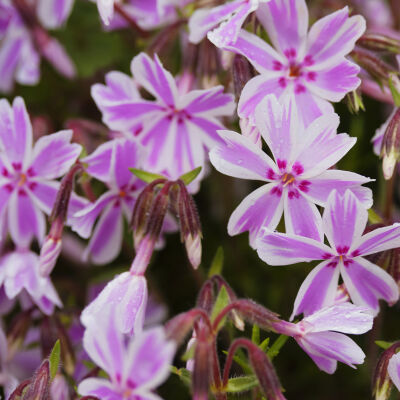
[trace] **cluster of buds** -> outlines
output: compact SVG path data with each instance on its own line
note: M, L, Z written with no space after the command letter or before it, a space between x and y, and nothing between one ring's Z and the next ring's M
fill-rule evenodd
M166 325L166 331L169 338L175 341L178 345L182 343L191 330L193 335L189 345L189 353L193 352L193 360L190 364L193 398L199 400L207 400L210 389L217 399L227 399L227 394L233 392L232 388L233 382L229 378L236 351L240 348L246 349L249 357L249 363L254 373L248 383L240 388L239 391L246 391L251 389L259 384L264 396L271 400L284 399L281 386L273 366L264 350L247 338L239 338L233 341L229 349L224 368L222 373L217 350L217 335L229 320L241 330L245 329L243 319L270 331L274 330L273 326L279 322L279 316L254 302L246 299L238 299L233 291L221 276L215 275L204 283L197 300L196 307L171 319Z
M182 242L184 242L189 260L193 267L197 268L201 261L201 240L202 236L201 227L195 203L186 186L197 176L200 170L198 169L191 173L186 174L177 180L171 181L165 178L152 175L151 181L142 191L138 197L133 212L131 224L136 254L131 267L131 273L138 275L143 275L150 261L151 256L162 231L164 220L169 210L176 215L179 221L180 232ZM150 174L144 173L143 171L133 170L140 178L148 180Z

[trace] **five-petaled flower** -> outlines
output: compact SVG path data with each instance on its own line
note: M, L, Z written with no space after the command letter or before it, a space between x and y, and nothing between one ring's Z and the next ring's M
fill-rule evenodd
M72 136L72 131L62 131L49 135L40 137L32 149L32 126L23 99L18 97L14 101L12 107L5 98L0 100L0 206L0 231L4 234L8 229L13 240L18 248L28 248L34 236L41 243L44 237L46 227L43 212L50 215L59 187L59 182L55 180L65 174L77 159L81 151L81 146L75 143L70 143ZM70 214L77 211L79 207L85 204L85 200L73 195L70 204Z
M100 378L87 378L78 385L78 392L82 395L95 396L101 399L125 400L146 399L159 399L152 391L165 381L169 374L170 368L175 352L175 345L172 341L168 341L162 327L157 327L137 333L129 339L117 329L116 318L109 308L104 308L103 317L96 320L86 329L83 341L84 348L94 362L108 374L108 379Z
M231 115L234 109L233 95L229 94L224 94L222 85L211 89L180 92L180 89L171 74L165 70L157 56L153 60L143 52L132 60L131 69L137 83L155 97L155 101L145 100L140 97L132 79L123 74L113 72L107 81L107 86L98 84L93 87L92 92L93 98L103 114L103 121L112 129L137 136L148 151L145 169L165 174L172 179L176 179L183 174L206 163L206 150L221 142L216 130L224 128L218 118Z
M363 257L372 254L393 248L400 247L400 223L385 227L376 229L362 236L368 219L368 213L364 206L360 203L352 192L348 190L343 195L335 190L329 196L323 216L323 229L330 245L324 244L322 239L319 241L292 234L283 234L266 230L257 240L257 248L260 258L271 265L284 265L315 260L324 260L311 271L301 286L295 301L292 317L301 313L308 315L326 306L333 304L338 285L340 274L352 301L357 305L369 307L376 314L379 309L378 299L383 299L392 304L399 299L399 289L393 278L384 270Z
M322 239L322 220L316 205L324 206L331 191L335 188L343 192L350 187L366 207L372 206L372 195L371 190L360 185L369 181L369 179L351 172L329 169L346 154L354 144L356 139L344 134L336 134L339 121L337 114L331 113L319 117L304 130L298 118L296 107L293 97L285 97L283 105L279 104L274 95L270 95L261 103L256 112L256 125L272 152L275 162L248 138L231 131L218 131L225 143L211 150L210 159L215 168L225 174L244 179L251 179L269 182L246 197L233 213L228 224L228 233L233 235L246 231L250 231L250 243L254 248L256 238L262 228L275 229L284 213L287 232L305 236L318 240Z
M239 103L238 110L240 117L252 117L258 103L269 93L274 93L278 98L289 93L294 93L301 112L301 116L306 125L322 114L333 110L329 101L338 102L349 92L358 87L361 81L357 77L360 68L345 58L353 48L356 41L365 31L365 19L360 16L348 17L348 8L346 7L317 21L308 32L308 11L305 0L273 0L266 4L261 4L257 11L257 17L266 30L275 49L259 37L246 31L242 30L235 42L223 46L223 48L243 55L249 60L260 74L249 81L244 88Z

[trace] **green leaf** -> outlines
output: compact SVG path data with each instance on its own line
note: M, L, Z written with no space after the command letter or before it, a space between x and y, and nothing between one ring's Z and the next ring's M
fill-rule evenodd
M258 380L256 376L254 375L248 375L244 376L232 378L228 380L228 384L226 388L226 392L233 393L238 393L250 390L258 385Z
M158 179L168 179L162 175L153 173L138 169L134 168L129 168L130 171L137 177L143 181L147 183L150 183Z
M188 185L193 181L194 181L201 171L202 167L201 166L196 168L191 171L180 176L179 179L183 181L186 184L184 185Z
M373 224L382 223L383 221L381 217L372 209L372 208L368 210L368 219L371 224Z
M379 346L380 347L385 350L389 348L394 342L389 342L378 340L374 342L376 343L375 344Z
M252 332L252 342L256 344L257 345L259 345L260 341L260 330L258 326L257 325L253 325Z
M50 369L50 374L51 380L53 380L58 370L60 361L60 355L61 349L60 344L60 340L58 339L54 345L49 357Z
M212 277L214 275L221 275L224 261L224 254L223 247L219 246L214 257L209 270L208 277Z
M287 341L289 337L285 335L280 335L274 342L272 346L268 349L267 354L270 359L271 360L278 355L280 350L286 342Z
M229 304L230 300L229 295L225 287L226 286L222 286L219 292L213 308L212 310L211 317L211 322L215 322L214 321L223 308L224 308ZM225 316L221 321L219 327L218 325L218 329L219 329L225 324L226 318Z
M396 107L400 107L400 82L399 78L396 73L390 73L389 76L389 87L391 91L394 102L396 106Z
M191 385L191 372L184 368L181 368L179 369L174 366L171 366L171 373L172 373L178 376L182 381L184 383L190 387Z

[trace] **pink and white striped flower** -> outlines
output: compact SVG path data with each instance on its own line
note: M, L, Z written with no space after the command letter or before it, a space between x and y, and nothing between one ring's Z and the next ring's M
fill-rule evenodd
M292 317L301 313L309 315L323 307L333 304L337 291L339 277L341 276L351 299L356 305L369 307L375 314L379 311L378 299L383 299L392 305L399 299L399 290L396 282L386 271L364 258L365 256L394 248L400 247L400 223L377 229L363 235L368 218L368 212L351 191L347 190L344 195L335 190L329 196L323 216L323 230L329 242L329 246L324 244L323 239L316 240L292 234L283 234L266 230L257 240L257 250L260 258L270 265L284 265L315 260L324 260L311 271L301 286L295 301Z
M108 379L100 378L86 378L78 385L78 392L84 396L95 396L101 399L126 400L144 399L149 400L160 399L152 391L166 380L170 372L170 368L175 352L176 345L171 341L167 340L163 327L157 327L137 333L129 339L117 329L117 318L110 308L105 308L102 318L97 319L86 329L83 341L84 347L92 360L108 374Z
M365 355L359 346L344 334L362 334L372 329L373 317L368 308L356 306L346 302L319 310L295 324L284 321L277 322L274 328L280 333L291 336L295 339L302 349L307 353L320 369L330 374L334 373L337 367L337 360L354 368L354 364L362 364L364 360Z
M131 68L135 81L155 97L154 101L145 100L140 97L131 78L119 73L113 73L107 77L107 86L96 84L92 89L92 96L103 114L103 121L112 129L123 132L129 135L136 135L149 153L144 169L164 174L172 179L176 179L183 174L197 167L205 165L207 158L207 150L221 142L216 130L224 128L219 118L231 115L234 109L233 95L229 94L224 94L222 85L211 89L186 91L182 93L176 82L170 73L164 69L157 56L152 59L142 52L132 60Z
M242 26L247 17L258 8L260 3L265 3L271 0L235 0L212 8L203 8L196 10L190 18L188 23L189 31L189 41L196 44L200 42L207 34L212 42L220 48L236 41Z
M8 230L15 244L20 248L28 248L34 236L41 243L45 234L45 220L44 213L49 215L52 209L60 183L56 179L64 175L75 162L81 151L81 146L75 143L70 143L72 136L72 131L62 131L49 135L41 137L32 148L32 126L23 99L18 96L11 106L6 99L0 99L0 166L1 170L0 183L0 231L4 232ZM70 203L70 213L76 212L78 208L85 204L84 200L74 196Z
M321 240L323 236L321 217L316 205L325 206L330 191L336 188L342 193L350 188L368 209L372 204L372 194L370 189L360 186L370 180L360 175L351 172L329 169L351 149L357 139L336 132L340 118L333 112L320 117L304 129L298 118L294 97L286 97L282 106L272 94L261 103L256 112L256 125L272 152L274 161L247 137L231 131L219 131L220 136L224 139L225 143L212 149L210 159L215 168L226 175L244 179L259 180L267 183L246 197L232 214L228 224L228 234L233 235L246 231L250 232L250 245L255 248L255 240L262 228L275 229L284 213L287 232Z
M253 117L257 105L268 93L274 93L278 98L292 92L301 111L301 115L306 125L322 114L333 110L330 102L338 102L348 93L359 86L361 80L356 77L360 68L345 58L352 50L356 41L365 32L365 19L360 16L348 17L348 8L346 7L317 21L308 32L308 11L305 0L273 0L265 4L261 4L257 11L257 17L267 32L274 47L252 33L242 30L235 42L224 45L223 49L244 55L253 65L260 75L250 80L244 88L239 103L238 110L241 117ZM219 46L218 39L215 44Z

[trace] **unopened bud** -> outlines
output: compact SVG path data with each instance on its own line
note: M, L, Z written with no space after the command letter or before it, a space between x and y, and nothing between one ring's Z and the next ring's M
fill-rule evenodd
M393 53L400 53L400 42L399 40L379 33L367 32L357 41L357 45L370 50L377 51L385 51Z
M77 172L82 171L83 167L79 162L72 167L62 180L57 195L50 218L51 224L50 230L45 240L40 252L39 269L41 276L49 276L55 265L61 251L62 245L61 241L62 233L67 216L69 203L73 188L74 178Z
M388 125L384 134L382 147L383 165L383 172L385 179L390 179L393 174L394 168L400 156L400 107L393 115Z
M382 353L379 359L375 369L372 382L373 394L375 396L375 400L386 400L389 398L392 388L392 383L388 374L388 365L391 358L398 351L400 347L400 342L396 342Z
M137 275L143 275L149 263L156 243L160 235L165 216L168 209L169 201L169 192L173 182L166 182L154 199L148 212L144 215L145 221L143 237L140 241L137 252L130 268L130 273Z
M355 48L351 54L352 57L357 64L364 69L376 80L380 83L387 83L391 72L395 72L395 69L390 65L380 59L372 53L366 50L359 48Z
M8 400L22 400L24 394L29 386L31 382L31 379L27 379L27 380L22 381L15 389L11 394Z
M247 82L251 80L255 76L254 69L244 56L240 55L235 55L234 58L232 68L232 72L235 96L237 100L240 98L243 89Z
M201 261L202 248L201 245L202 232L197 210L195 203L191 195L189 194L185 185L182 181L178 180L179 192L177 200L178 204L175 208L178 209L181 239L185 244L186 250L189 260L194 268L198 267Z
M24 400L49 400L50 398L49 392L50 386L50 364L48 360L45 360L41 365L34 375L28 388L22 398Z

